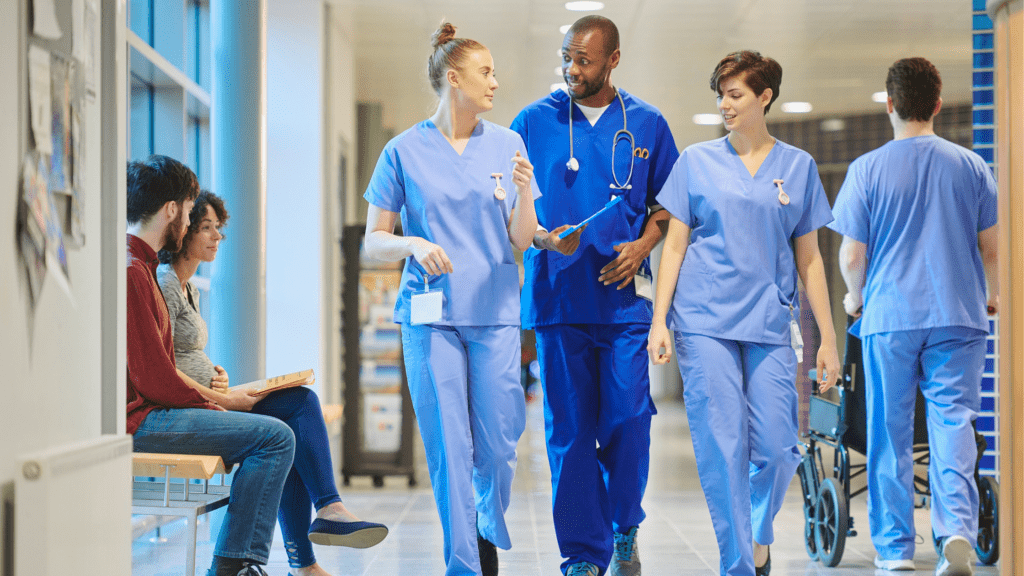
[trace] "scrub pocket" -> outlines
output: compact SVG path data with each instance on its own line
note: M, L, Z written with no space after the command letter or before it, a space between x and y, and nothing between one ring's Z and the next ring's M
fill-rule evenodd
M684 402L691 407L703 406L710 400L709 379L705 371L706 366L698 351L698 347L691 342L692 335L676 331L674 339L678 365L683 383Z

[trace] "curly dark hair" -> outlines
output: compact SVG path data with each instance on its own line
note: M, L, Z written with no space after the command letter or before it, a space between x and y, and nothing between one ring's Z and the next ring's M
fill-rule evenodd
M181 244L181 248L176 252L165 250L159 251L158 256L161 263L170 264L185 256L191 240L196 234L207 211L207 206L212 207L221 227L226 226L229 215L221 198L208 190L201 190L189 215L190 223ZM226 238L225 234L221 232L222 239Z
M772 91L772 98L764 110L765 114L769 112L771 105L779 97L782 74L782 67L775 59L763 56L758 52L749 49L730 53L719 62L710 79L710 88L721 97L721 84L726 80L736 77L742 80L758 97L769 87Z

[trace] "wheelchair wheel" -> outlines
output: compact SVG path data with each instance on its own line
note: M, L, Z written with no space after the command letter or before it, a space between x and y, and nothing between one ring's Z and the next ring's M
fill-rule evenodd
M815 536L815 521L813 516L811 517L805 518L804 541L806 551L811 560L818 560L819 558Z
M979 519L976 552L979 560L986 565L992 565L996 563L999 557L999 486L993 477L982 476L978 485L979 493Z
M815 542L819 560L828 567L836 567L843 556L849 521L847 503L843 492L833 478L827 478L821 484L816 508L814 532Z

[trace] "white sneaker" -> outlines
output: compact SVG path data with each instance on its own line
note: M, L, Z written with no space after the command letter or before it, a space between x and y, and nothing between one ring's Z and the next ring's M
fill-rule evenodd
M943 539L942 554L936 570L936 576L973 576L972 555L973 550L968 540L962 536L950 536Z
M874 562L875 566L879 569L889 571L915 571L915 565L912 559L905 559L885 560L876 555Z

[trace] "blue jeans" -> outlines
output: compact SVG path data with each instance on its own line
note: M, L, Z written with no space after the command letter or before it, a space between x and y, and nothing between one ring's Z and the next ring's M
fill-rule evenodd
M295 443L292 431L278 419L254 414L196 409L157 409L148 414L134 435L134 450L140 452L218 455L228 464L240 463L233 480L229 502L214 552L216 556L244 559L267 564L281 493L293 460Z
M271 394L254 406L252 412L281 420L293 431L295 438L295 458L284 485L278 516L291 568L309 567L316 561L308 535L314 509L318 510L330 504L341 501L335 481L329 443L320 402L315 392L308 387L300 386Z

